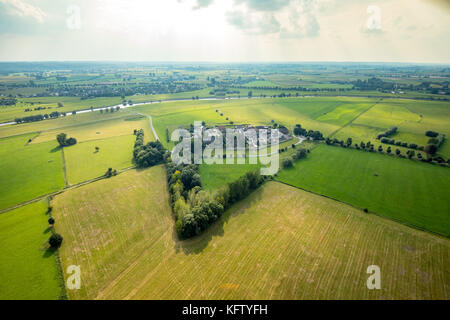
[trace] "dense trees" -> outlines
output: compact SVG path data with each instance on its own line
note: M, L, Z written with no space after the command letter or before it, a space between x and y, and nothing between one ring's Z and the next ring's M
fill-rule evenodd
M47 119L53 118L57 118L61 116L66 116L66 113L64 112L60 113L60 112L55 111L49 114L41 114L35 115L19 118L15 118L15 122L19 123L32 122L41 121Z
M300 124L296 124L296 125L294 128L294 135L299 136L304 136L310 138L314 140L324 140L323 134L319 131L309 130L304 129Z
M426 131L425 135L429 137L434 138L438 136L439 134L439 133L434 131L428 130L430 131Z
M203 190L201 186L201 179L196 165L176 165L172 162L167 162L167 173L172 207L174 211L176 229L179 236L184 239L198 235L206 229L215 221L220 218L226 208L235 202L244 198L253 190L260 186L264 179L258 172L250 172L219 190L213 195Z
M438 149L437 145L433 144L428 144L425 148L425 152L430 155L432 155L436 154L436 153Z
M75 138L71 137L67 139L67 135L65 133L61 133L57 135L56 139L60 147L62 147L74 145L78 142L77 141Z
M133 152L133 158L135 163L137 167L142 168L153 166L164 162L168 156L167 151L159 141L154 142L150 142L144 145L144 133L143 128L139 130L135 131L136 139Z

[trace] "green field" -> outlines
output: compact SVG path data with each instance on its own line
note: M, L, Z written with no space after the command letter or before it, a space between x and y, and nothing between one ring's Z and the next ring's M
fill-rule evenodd
M101 114L99 111L83 113L75 116L68 116L36 122L24 123L17 125L0 126L0 138L28 133L36 133L43 132L82 125L86 125L90 124L99 123L103 121L108 121L121 118L132 115L132 113L127 109L123 109L118 112Z
M76 137L78 142L102 139L133 134L134 129L139 129L144 128L146 135L151 134L151 130L149 130L149 122L146 117L137 115L131 115L117 119L94 122L90 122L85 124L81 123L75 126L68 127L49 130L41 133L34 139L32 143L37 143L54 140L57 135L62 132L66 133L69 137Z
M47 142L34 145L27 145L28 140L34 137L33 133L9 138L0 139L0 210L52 192L62 189L64 185L62 166L62 157L56 141Z
M97 140L93 140L82 142L64 149L66 164L67 175L69 184L75 184L95 178L104 175L108 168L112 168L118 170L130 167L132 166L132 154L135 137L133 134L129 135ZM95 152L95 147L100 147L99 152Z
M82 266L83 281L81 290L68 292L71 299L448 299L449 286L448 277L449 241L360 211L344 204L275 182L270 182L225 213L222 219L199 237L186 241L179 241L174 233L173 220L168 206L164 172L162 166L143 171L129 171L111 179L98 182L69 191L56 197L53 203L59 231L66 237L61 250L63 266L74 264ZM382 290L368 290L366 268L374 264L379 265L382 273Z
M450 186L450 173L449 169L406 159L331 146L322 145L313 150L308 158L295 164L294 168L281 171L277 177L280 181L346 202L362 208L367 208L371 211L389 218L395 219L414 226L450 236L450 205L448 201Z
M166 143L166 127L171 132L175 129L181 127L187 127L195 121L205 121L208 126L227 124L227 117L236 124L268 125L273 120L290 128L299 123L306 129L319 130L326 135L333 133L376 103L379 99L329 98L317 97L312 98L266 99L238 100L187 101L141 106L134 108L140 112L153 116L155 128L163 143Z
M47 201L41 201L10 211L6 213L0 214L0 253L2 258L0 260L0 299L3 300L54 300L59 298L61 293L60 279L58 277L58 271L56 259L53 252L45 250L45 244L50 235L47 222L48 216L46 215L47 205Z

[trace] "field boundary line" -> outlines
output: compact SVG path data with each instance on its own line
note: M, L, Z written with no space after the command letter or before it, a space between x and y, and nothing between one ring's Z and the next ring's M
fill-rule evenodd
M368 214L372 214L376 216L385 220L397 223L415 230L419 231L436 236L443 239L450 239L450 236L445 235L434 231L431 231L422 227L402 221L397 219L384 216L376 212L370 211L368 209ZM334 198L330 196L319 193L297 186L275 179L274 182L280 183L294 188L299 189L312 194L326 198L350 206L363 212L364 208L362 208L356 205Z
M333 132L329 135L330 139L332 137L341 130L346 127L350 125L362 115L368 112L369 111L384 99L382 98L381 98L372 105L365 110L360 113L343 126Z
M33 133L37 133L39 137L42 132L52 131L52 130L69 128L83 126L106 121L112 120L116 120L128 117L131 115L127 114L129 115L124 115L117 117L106 119L96 120L84 123L68 125L69 126L62 126L56 127L40 130L33 130L6 136L4 136L0 137L0 139L14 137ZM23 123L24 124L32 124L41 122L43 121L35 121L37 122L33 122ZM53 120L55 119L51 119L49 120ZM21 124L17 124L15 125L19 125ZM33 140L37 137L37 136L36 136Z
M29 204L43 200L46 198L55 196L70 190L75 189L94 182L106 179L110 179L104 176L100 176L95 178L88 180L72 185L70 185L60 190L40 196L26 201L15 205L13 206L2 209L0 209L0 214L2 214ZM131 166L117 171L117 174L120 174L132 169L136 169L136 167L135 166Z
M65 158L64 149L62 146L61 150L62 160L62 164L63 174L65 186L66 188L70 186L69 185L67 177L66 163Z

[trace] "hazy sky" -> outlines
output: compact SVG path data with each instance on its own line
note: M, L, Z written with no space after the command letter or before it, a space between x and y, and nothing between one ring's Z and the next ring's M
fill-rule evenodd
M450 63L450 0L214 0L0 0L0 60L90 60L165 61L366 61L429 62Z

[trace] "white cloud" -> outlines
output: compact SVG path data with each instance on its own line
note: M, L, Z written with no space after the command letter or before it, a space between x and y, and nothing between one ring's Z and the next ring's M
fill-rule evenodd
M40 8L24 2L20 0L0 0L0 2L6 6L8 14L23 17L31 17L35 19L39 23L43 23L46 17L46 14Z

